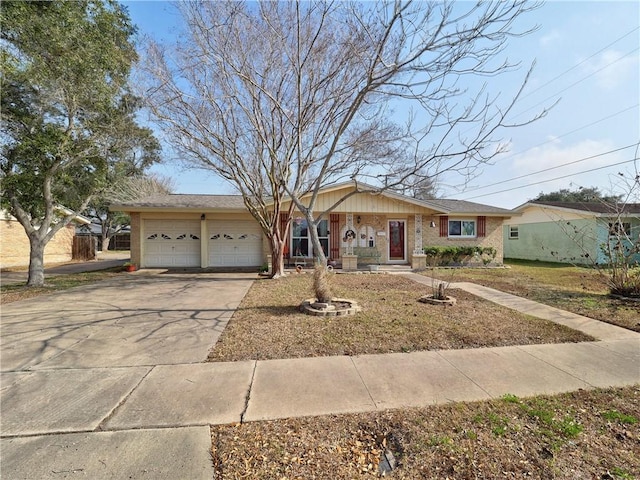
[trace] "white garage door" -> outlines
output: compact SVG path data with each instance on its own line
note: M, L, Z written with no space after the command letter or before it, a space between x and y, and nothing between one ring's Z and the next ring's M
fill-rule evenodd
M144 259L143 263L145 267L200 267L201 263L200 258L200 221L196 220L145 220L144 229Z
M213 220L208 222L209 248L209 266L216 267L238 267L259 266L263 263L262 246L262 234L259 225L254 221L219 221Z

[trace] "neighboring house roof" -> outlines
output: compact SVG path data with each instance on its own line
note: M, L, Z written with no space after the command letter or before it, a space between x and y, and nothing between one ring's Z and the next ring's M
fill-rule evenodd
M102 227L100 224L92 223L88 225L83 225L76 227L76 233L82 234L101 235L102 233ZM110 233L125 234L129 234L131 230L129 225L116 232L112 228Z
M53 208L65 216L70 215L74 215L71 222L81 225L87 225L91 223L90 219L79 214L76 214L71 210L63 206L58 206ZM0 218L3 220L17 221L17 219L7 211L3 209L0 212Z
M521 212L529 207L551 207L556 209L565 210L583 213L586 212L595 214L595 216L628 215L640 214L640 203L614 204L600 202L562 202L540 201L531 201L513 209L517 212Z
M195 209L210 211L246 211L242 195L214 195L192 194L159 194L134 201L110 206L110 210L127 212L136 211L170 210L175 211L191 211ZM391 191L385 190L377 194L431 209L437 211L436 215L477 215L509 217L519 214L507 209L461 200L436 199L432 200L419 200ZM354 182L346 182L332 185L322 189L320 193L326 193L347 187L354 186ZM376 189L374 187L358 182L358 186L365 189Z

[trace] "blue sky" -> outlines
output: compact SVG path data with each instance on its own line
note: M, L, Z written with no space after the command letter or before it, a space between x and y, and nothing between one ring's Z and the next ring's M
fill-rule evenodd
M513 120L522 121L559 99L559 103L542 119L532 124L505 132L503 139L509 143L509 152L494 159L493 165L486 165L462 191L454 186L460 184L459 178L443 178L440 185L440 195L446 198L464 199L507 208L514 208L539 194L560 189L597 186L606 193L617 188L619 173L630 174L634 167L632 160L638 156L637 144L640 140L640 2L551 1L519 21L516 27L524 30L538 24L539 30L525 37L511 39L506 53L510 60L523 63L520 70L490 84L491 90L509 95L514 92L530 64L535 60L536 67L518 106L514 110ZM172 41L180 28L180 18L171 3L158 1L126 1L129 12L141 35L149 35L159 40ZM175 179L178 193L235 193L231 186L207 172L190 170L176 163L169 162L154 169Z

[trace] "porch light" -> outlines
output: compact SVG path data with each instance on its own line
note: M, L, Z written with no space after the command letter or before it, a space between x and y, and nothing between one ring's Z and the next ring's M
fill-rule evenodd
M435 228L436 226L436 224L434 220L431 220L429 225L431 229L432 228Z
M359 224L361 223L361 217L359 214L356 219L358 225Z
M201 221L204 221L205 219L206 218L204 212L200 217Z

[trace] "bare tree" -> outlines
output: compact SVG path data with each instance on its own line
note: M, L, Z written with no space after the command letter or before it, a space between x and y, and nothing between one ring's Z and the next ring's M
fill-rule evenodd
M630 219L639 219L640 199L640 171L636 162L634 162L634 171L617 173L612 182L612 189L620 193L600 197L589 203L583 203L584 208L589 209L589 205L602 214L595 217L595 224L561 220L556 222L560 230L569 237L580 252L579 262L595 268L611 294L635 297L640 297L640 225ZM558 260L572 263L576 262L577 258L564 258L560 252L551 252ZM594 245L601 251L602 257L592 250Z
M527 33L514 33L514 20L538 5L524 1L471 3L389 2L261 2L255 5L236 2L191 2L178 4L186 24L186 38L171 51L153 42L147 51L148 97L152 109L174 147L196 166L210 168L239 189L247 206L271 242L276 277L282 270L282 253L287 232L281 230L280 214L285 200L290 197L289 218L294 205L308 221L311 240L320 263L326 262L316 228L328 212L314 211L321 187L346 179L355 179L356 190L348 195L392 188L451 171L466 175L504 149L498 138L507 118L519 94L502 103L480 79L511 71L516 66L500 58L509 37Z
M87 212L93 224L100 225L100 244L103 251L107 251L112 238L130 226L130 216L122 212L110 209L111 204L122 204L157 194L167 194L175 191L175 182L170 178L155 174L139 174L131 176L120 176L117 181L109 184L101 191L89 205Z

